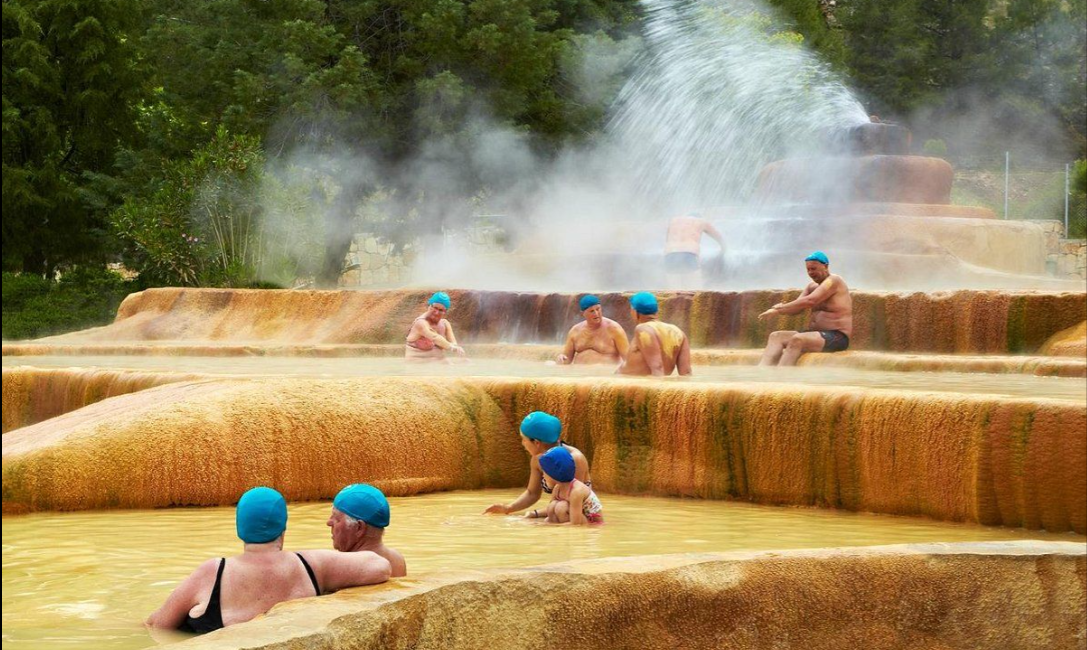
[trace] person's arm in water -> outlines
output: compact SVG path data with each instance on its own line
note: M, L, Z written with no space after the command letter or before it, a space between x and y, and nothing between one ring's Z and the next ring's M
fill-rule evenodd
M575 345L574 328L571 328L568 333L563 350L556 358L556 363L565 365L572 363L575 353Z
M796 300L777 304L757 317L761 319L774 315L793 315L820 304L832 296L835 290L830 276L819 285L810 284Z
M661 352L660 343L654 331L645 324L635 327L635 334L638 338L638 347L652 376L664 376L664 371L663 362L661 358Z
M322 594L332 593L346 588L383 583L391 577L391 566L388 560L378 554L368 551L343 552L331 550L308 550L301 553L314 569Z
M174 589L162 606L147 618L145 625L152 628L177 629L185 620L191 610L199 601L200 587L213 582L221 560L217 558L209 560L203 563Z
M539 499L542 493L542 488L541 484L542 472L539 467L537 462L534 458L530 463L530 475L528 485L525 491L509 504L494 504L490 506L485 510L484 514L510 514L524 509L536 503Z
M626 359L629 349L629 343L625 332L621 326L617 323L613 323L610 328L610 334L612 339L619 354L621 362Z
M689 339L685 337L679 353L676 365L678 374L681 376L690 376L692 373L690 344Z

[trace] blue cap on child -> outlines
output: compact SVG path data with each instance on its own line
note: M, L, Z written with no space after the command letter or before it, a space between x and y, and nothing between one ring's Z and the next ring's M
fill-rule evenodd
M539 462L541 469L550 477L557 482L564 483L572 481L575 477L575 463L571 453L564 447L560 446L551 449L540 457Z

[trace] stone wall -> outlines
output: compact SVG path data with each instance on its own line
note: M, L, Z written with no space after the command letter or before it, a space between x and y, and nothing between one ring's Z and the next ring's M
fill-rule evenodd
M1041 223L1046 233L1047 267L1050 274L1058 278L1087 280L1087 240L1081 239L1063 239L1064 225L1059 221L1045 221Z
M1062 239L1059 243L1058 253L1049 257L1053 260L1055 275L1062 278L1081 279L1087 279L1087 239L1072 240Z
M401 250L395 250L392 244L380 240L375 235L368 233L360 233L354 238L346 260L347 271L341 276L339 284L345 287L377 287L399 285L406 281L416 253L415 246L410 244Z

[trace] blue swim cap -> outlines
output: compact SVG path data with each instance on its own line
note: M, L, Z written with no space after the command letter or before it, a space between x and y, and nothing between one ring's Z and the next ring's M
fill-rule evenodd
M255 487L244 493L237 504L236 513L236 528L238 537L244 542L257 544L270 542L276 539L284 533L288 517L285 498L277 491L268 487Z
M333 507L351 517L362 521L369 525L381 528L388 527L390 519L390 509L387 499L379 489L367 484L353 484L347 486L340 491L333 501Z
M657 300L654 295L648 292L640 292L633 295L630 300L631 307L638 313L644 315L649 315L656 314L659 308Z
M579 302L579 307L582 312L592 307L600 304L600 300L597 296L590 294L582 296Z
M564 483L571 481L575 478L575 462L570 452L564 447L559 446L551 449L539 458L539 463L542 470L555 481Z
M829 265L829 260L827 256L824 252L820 251L815 251L805 258L805 262L812 261L820 262L825 265Z
M548 444L553 444L558 442L561 436L562 424L557 417L542 411L534 411L524 418L520 427L520 433L531 439Z
M439 291L433 294L428 301L428 305L434 304L436 303L441 304L448 310L451 306L451 300L447 293Z

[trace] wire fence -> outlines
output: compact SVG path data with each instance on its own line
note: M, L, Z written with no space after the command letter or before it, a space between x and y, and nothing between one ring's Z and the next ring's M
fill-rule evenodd
M991 209L998 218L1025 220L1049 220L1061 222L1066 238L1083 238L1087 229L1087 203L1082 192L1073 187L1074 163L1060 164L1030 162L1018 165L1013 151L1007 157L996 166L990 160L987 164L963 168L957 167L952 192L952 203L960 205L975 205Z

